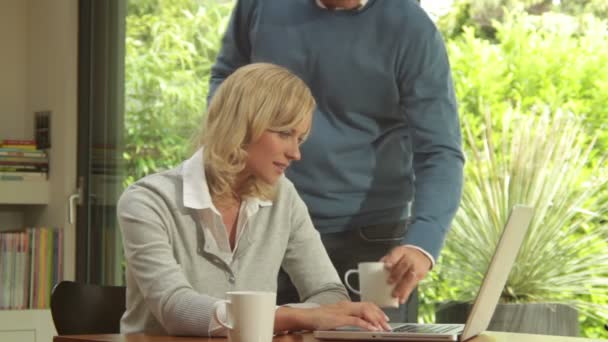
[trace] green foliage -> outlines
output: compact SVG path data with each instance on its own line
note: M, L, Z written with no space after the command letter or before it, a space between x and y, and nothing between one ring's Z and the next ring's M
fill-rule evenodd
M464 16L460 18L460 32L451 36L447 43L462 120L467 123L476 142L469 141L465 147L468 158L465 173L467 191L453 228L456 232L463 225L462 216L473 193L497 191L483 186L479 176L488 173L486 181L499 186L501 176L486 163L473 157L472 147L484 142L498 147L506 141L511 142L518 132L499 129L505 125L504 113L510 113L512 107L532 118L546 111L570 113L577 118L576 125L583 127L576 139L582 152L591 145L593 137L597 138L586 165L572 181L585 187L596 174L606 174L606 162L599 157L608 149L608 132L605 128L608 117L608 37L607 22L587 14L577 17L568 16L562 13L548 12L542 15L513 14L505 10L500 21L493 21L493 34L489 37L480 32L478 27ZM449 299L465 299L470 297L473 290L467 284L477 283L484 269L479 259L476 275L456 275L441 271L451 267L458 268L462 266L454 260L455 253L463 244L472 242L456 238L452 232L436 269L421 287L421 317L426 322L434 320L434 303ZM568 239L552 242L548 245L577 255L563 253L581 262L579 271L597 274L599 267L606 267L607 260L595 259L595 265L587 251L594 251L599 255L605 255L608 233L605 216L579 224ZM587 274L577 280L588 287L576 293L564 288L564 298L526 289L524 294L510 287L519 300L554 299L574 304L578 303L585 314L581 316L582 335L589 337L608 337L593 312L592 304L606 311L608 300L605 290L598 292L593 288ZM547 131L539 142L533 138L526 145L536 151L549 142L555 144L561 132ZM607 190L605 185L581 207L606 199ZM483 205L491 200L469 204L478 211L488 210ZM490 126L496 130L485 140L484 132ZM531 162L541 172L548 172L537 161ZM493 227L501 226L495 217L493 222L485 222ZM545 274L555 276L555 272L544 267ZM480 222L470 228L481 229L484 223ZM502 206L499 217L504 218L505 210ZM588 249L582 248L581 242L589 243ZM579 221L572 217L569 226ZM470 257L461 255L460 263ZM568 259L556 258L566 265ZM593 242L589 242L589 235L593 235ZM559 178L546 180L553 183ZM492 117L486 117L486 113L492 113Z
M503 113L507 108L518 106L524 113L548 105L552 111L559 109L572 112L583 119L588 136L600 134L597 151L608 149L608 131L604 129L608 113L608 94L605 90L608 85L608 33L606 23L590 17L584 20L572 22L565 17L548 15L542 16L510 15L509 19L497 26L496 42L476 37L473 29L465 26L463 34L451 40L447 44L454 75L455 87L462 115L473 123L480 120L484 112Z
M535 207L535 216L502 295L502 302L559 302L569 304L578 308L587 324L598 326L608 318L608 257L608 243L605 238L608 228L604 221L608 218L608 169L604 168L605 159L601 159L590 172L593 145L587 142L580 120L563 112L525 115L508 110L499 122L486 116L482 123L484 129L480 135L474 134L466 120L467 174L462 202L447 239L444 251L436 269L437 275L424 281L425 303L434 302L429 298L472 301L478 289L511 207L518 202ZM439 293L447 288L451 290L446 293ZM495 139L497 132L502 139Z
M497 25L508 18L508 13L520 13L534 15L540 15L548 13L557 13L575 17L590 15L604 19L608 17L608 3L604 0L564 0L560 1L548 0L454 0L452 11L439 20L439 25L446 36L450 38L456 37L463 33L465 27L470 27L475 31L475 35L487 39L495 39Z
M124 156L128 178L126 185L148 174L174 166L187 158L192 135L200 125L208 91L209 70L216 57L232 4L213 1L170 0L131 0L128 6L126 44L126 86L125 145Z
M559 5L557 9L561 12L571 15L577 16L587 14L592 14L597 17L602 18L608 18L608 3L604 0L562 0Z
M534 12L544 9L551 4L551 1L545 0L456 0L453 5L453 10L447 15L440 19L439 25L448 37L455 37L463 33L465 27L473 28L476 36L494 40L496 32L495 24L503 21L506 12L515 12L520 13L529 9Z

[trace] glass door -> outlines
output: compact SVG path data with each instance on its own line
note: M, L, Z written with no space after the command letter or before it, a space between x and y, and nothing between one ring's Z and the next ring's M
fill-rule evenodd
M123 146L124 126L124 85L126 0L106 1L81 0L79 4L79 71L78 108L79 114L77 159L78 188L77 231L76 235L77 245L76 276L78 281L102 284L124 284L121 240L116 218L116 202L123 188L124 178Z
M79 102L78 167L77 254L76 277L79 281L106 284L124 284L124 265L120 233L116 219L116 202L125 187L148 174L173 167L189 157L192 136L199 127L206 104L210 66L214 63L234 1L222 0L120 0L108 1L80 0L79 45Z

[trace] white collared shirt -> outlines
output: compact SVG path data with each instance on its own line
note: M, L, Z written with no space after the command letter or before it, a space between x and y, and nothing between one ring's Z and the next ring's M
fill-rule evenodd
M243 232L247 227L248 219L254 215L258 210L260 206L268 206L272 205L272 201L265 201L255 198L248 198L242 201L239 210L237 221L235 243L234 249L230 248L229 237L220 213L213 203L207 182L204 169L203 152L203 148L201 148L189 159L184 163L183 178L183 201L185 207L197 210L202 229L209 233L207 243L215 245L221 254L222 259L227 262L231 263ZM214 319L211 323L209 330L210 335L225 335L225 329ZM224 301L219 301L215 306L218 316L224 318L226 310Z
M244 230L247 229L247 223L249 218L256 214L260 207L272 205L272 201L267 201L256 198L248 198L242 201L239 210L236 228L235 246L233 250L230 246L229 237L221 215L213 203L205 175L203 160L203 149L201 148L189 159L184 164L183 177L183 184L184 188L183 197L184 206L196 210L200 219L201 226L205 231L209 232L210 238L208 242L216 245L221 254L222 259L230 263L238 246L239 240Z

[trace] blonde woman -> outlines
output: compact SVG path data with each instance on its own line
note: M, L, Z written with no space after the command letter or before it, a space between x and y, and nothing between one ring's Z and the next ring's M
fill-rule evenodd
M176 168L143 178L128 188L122 195L118 205L118 215L123 237L127 268L127 308L121 320L121 333L143 332L153 334L212 336L226 334L213 317L217 310L220 317L225 309L222 303L226 291L239 290L276 291L278 270L283 267L296 285L302 301L306 303L278 307L275 314L275 331L327 329L345 325L354 325L371 330L388 329L387 318L381 310L373 304L351 302L312 224L305 206L290 181L282 175L291 163L300 159L299 146L309 133L315 102L309 90L301 80L282 67L260 63L241 67L222 83L211 102L194 155Z

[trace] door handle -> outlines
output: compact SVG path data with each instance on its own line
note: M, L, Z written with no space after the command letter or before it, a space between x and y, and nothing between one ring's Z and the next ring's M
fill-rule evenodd
M75 193L69 196L68 201L68 220L69 224L74 224L76 221L77 206L83 204L83 193L84 177L78 177L78 185Z

